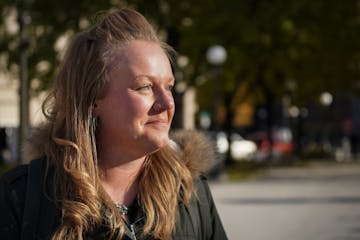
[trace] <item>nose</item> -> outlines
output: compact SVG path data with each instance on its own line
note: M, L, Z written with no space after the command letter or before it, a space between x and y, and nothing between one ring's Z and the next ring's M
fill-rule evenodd
M172 95L171 92L170 92L166 90L160 90L158 93L154 103L153 107L155 111L160 112L174 108L174 100Z

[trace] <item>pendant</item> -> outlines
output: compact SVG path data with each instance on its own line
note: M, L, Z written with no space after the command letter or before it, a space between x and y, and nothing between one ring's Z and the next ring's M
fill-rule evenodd
M120 214L125 215L129 214L128 213L128 207L123 204L117 203L115 203L116 208L119 210Z

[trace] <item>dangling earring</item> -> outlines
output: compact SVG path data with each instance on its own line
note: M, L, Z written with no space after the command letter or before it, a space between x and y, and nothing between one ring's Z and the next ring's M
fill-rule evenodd
M98 117L94 116L92 116L90 122L91 120L90 125L90 130L95 133L96 127L97 127Z
M92 151L93 158L96 165L96 167L98 163L97 159L97 155L96 138L96 130L98 122L98 117L94 116L92 116L90 120L90 138L91 143Z

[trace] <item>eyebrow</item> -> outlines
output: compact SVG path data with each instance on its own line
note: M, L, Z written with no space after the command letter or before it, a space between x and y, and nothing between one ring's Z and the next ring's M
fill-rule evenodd
M139 75L135 76L135 80L140 80L138 79L143 77L147 78L151 80L153 80L157 79L157 77L150 75L144 74ZM169 78L167 78L167 82L175 82L175 77L173 75Z

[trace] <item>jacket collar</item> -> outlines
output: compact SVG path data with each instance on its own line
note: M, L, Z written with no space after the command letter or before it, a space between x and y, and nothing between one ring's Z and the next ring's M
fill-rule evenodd
M172 140L169 145L177 151L180 151L185 162L192 175L194 178L202 174L206 173L215 161L215 150L214 152L215 144L203 133L198 131L188 130L179 130L171 132L170 136Z

